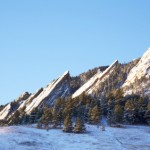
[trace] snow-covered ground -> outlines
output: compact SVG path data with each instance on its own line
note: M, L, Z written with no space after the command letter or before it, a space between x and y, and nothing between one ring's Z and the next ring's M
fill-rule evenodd
M106 127L106 131L102 131L95 126L87 125L87 127L88 133L84 134L70 134L64 133L60 130L51 130L47 131L25 126L4 127L0 127L0 150L149 150L150 148L150 127L140 126L127 126L124 128L116 128Z

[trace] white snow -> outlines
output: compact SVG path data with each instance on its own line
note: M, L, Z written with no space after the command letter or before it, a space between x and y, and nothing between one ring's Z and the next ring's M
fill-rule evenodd
M116 128L106 127L106 131L102 131L96 126L87 125L86 127L88 132L85 134L78 134L64 133L60 130L49 130L48 132L44 130L36 129L32 127L23 126L5 127L0 127L0 139L1 143L0 146L0 150L36 150L90 150L149 150L150 146L150 128L145 126L125 126L125 128Z
M78 97L80 95L84 92L88 90L98 79L98 77L103 73L99 72L101 73L97 73L88 81L80 88L72 95L72 98Z
M52 82L52 83L47 86L49 87L44 88L44 90L34 99L33 100L30 105L26 107L25 112L28 114L35 108L39 106L42 101L48 96L50 95L50 94L55 88L66 76L69 72L70 71L66 71L65 73L56 80Z
M34 94L33 94L19 106L18 110L19 110L26 106L27 107L28 106L28 102L34 97Z
M144 76L149 77L150 75L150 70L149 72L150 66L150 48L148 48L148 49L144 54L143 56L135 67L132 69L131 70L128 76L126 81L125 82L122 87L124 87L122 88L128 87L132 84L135 83L136 79L142 79L140 78ZM125 95L129 94L130 93L131 95L132 91L133 90L128 90L130 91L125 91Z
M12 114L10 114L10 109L11 109L11 103L7 104L6 107L4 107L4 109L0 111L0 120L3 120L4 119L5 121L6 117L9 117L7 119L10 118L12 115L14 113L12 112ZM26 99L23 99L29 93L25 92L19 96L18 98L15 100L15 102L18 102L18 99L20 102L19 102L19 105L21 105L22 106L25 103ZM21 100L21 101L20 100ZM9 115L9 116L8 116Z
M75 98L79 96L84 92L86 93L86 91L89 95L91 93L91 89L94 89L92 87L98 80L101 81L111 70L118 62L118 60L116 60L103 72L99 72L96 74L88 81L81 87L72 95L72 98Z
M1 120L5 119L8 115L10 111L11 107L11 106L10 102L7 106L6 104L6 108L5 106L2 111L0 113L0 120Z

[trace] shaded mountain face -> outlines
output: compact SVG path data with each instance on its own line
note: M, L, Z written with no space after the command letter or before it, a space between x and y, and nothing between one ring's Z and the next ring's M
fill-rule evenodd
M79 75L80 76L71 77L68 70L58 78L54 80L44 88L41 88L31 95L27 92L24 93L18 98L14 101L2 107L0 111L0 120L6 120L11 118L17 110L19 111L23 110L27 114L31 114L36 108L41 109L46 106L49 107L53 106L56 100L60 97L66 98L69 97L75 98L83 94L89 95L97 99L101 99L104 95L105 96L109 93L118 89L122 89L125 95L132 94L132 93L139 94L143 93L148 95L150 90L150 85L149 81L150 77L150 50L149 48L142 58L135 60L125 64L120 64L117 60L109 66L103 66L95 68Z

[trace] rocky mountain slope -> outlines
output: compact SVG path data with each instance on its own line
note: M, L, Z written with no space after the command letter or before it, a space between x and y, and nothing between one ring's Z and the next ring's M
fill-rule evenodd
M16 111L24 110L25 114L30 114L34 109L38 108L42 108L46 106L52 106L58 97L62 97L67 98L65 97L70 97L75 98L83 94L90 95L98 99L117 89L122 89L125 95L132 94L132 93L136 94L140 94L144 93L145 95L149 95L150 93L150 47L143 56L142 58L133 61L126 64L121 64L117 61L116 61L108 67L109 66L104 66L95 68L79 75L80 76L72 77L70 76L69 71L67 71L57 79L51 82L48 86L44 88L40 88L36 93L30 94L27 92L23 93L19 98L3 107L0 112L0 120L6 120L10 118Z
M24 93L19 96L19 98L18 98L14 101L8 104L1 110L0 115L0 120L6 119L7 118L11 116L18 108L21 104L22 103L26 101L30 96L30 95L32 95L27 92Z
M132 93L137 94L137 93L142 94L143 91L145 95L146 94L150 94L150 47L144 54L136 66L132 68L125 82L122 87L124 91L125 95L132 94Z
M95 88L97 88L98 84L104 80L105 80L104 77L105 79L107 75L111 73L109 72L113 72L113 68L114 68L117 63L118 65L118 60L116 60L113 64L108 67L105 71L101 72L100 70L88 81L75 92L72 96L72 98L75 98L79 96L84 93L87 94L92 94L92 93Z

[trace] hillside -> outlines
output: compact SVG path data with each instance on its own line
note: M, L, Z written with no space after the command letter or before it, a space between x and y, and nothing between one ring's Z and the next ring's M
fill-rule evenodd
M75 77L71 77L69 71L67 71L59 77L51 82L44 88L40 88L34 93L25 92L15 100L8 104L0 108L0 115L1 125L6 124L10 125L15 124L19 122L37 122L43 114L46 109L47 108L51 109L52 113L56 111L56 112L63 113L63 115L66 115L66 111L70 113L73 112L71 117L75 118L80 116L86 117L85 122L91 122L89 112L97 108L99 113L99 117L102 115L106 115L109 119L111 116L113 122L119 121L123 122L134 123L150 123L149 116L150 111L149 104L150 103L148 98L150 89L150 73L149 69L150 65L150 49L148 49L142 57L134 60L128 63L122 64L116 61L109 66L101 66L90 70L79 75ZM115 118L115 113L121 113L121 116L119 120ZM81 113L82 111L82 115L77 113ZM31 117L34 116L34 119ZM18 118L18 120L15 119Z

